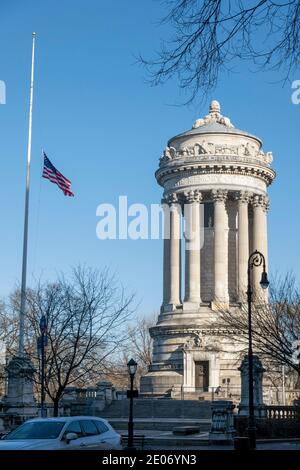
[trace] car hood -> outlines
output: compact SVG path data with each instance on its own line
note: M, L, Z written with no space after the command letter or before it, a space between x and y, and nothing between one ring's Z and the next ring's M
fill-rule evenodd
M50 439L52 440L45 439L41 440L37 439L28 439L26 440L0 440L0 451L3 450L45 450L58 449L60 446L56 439Z

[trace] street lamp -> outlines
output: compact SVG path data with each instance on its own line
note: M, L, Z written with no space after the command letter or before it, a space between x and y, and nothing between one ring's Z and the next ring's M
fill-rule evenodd
M129 420L128 423L128 449L132 449L133 447L133 434L134 430L133 417L133 398L137 396L137 393L134 393L133 387L134 377L136 373L137 367L137 363L132 359L131 358L127 365L128 371L130 378L130 389L127 393L127 397L130 398Z
M38 339L38 349L40 353L41 357L41 417L45 418L46 416L47 418L47 409L45 406L45 347L47 344L47 320L45 316L46 315L43 315L40 320L39 326L41 335Z
M254 406L253 375L253 361L252 338L252 320L251 316L252 312L252 302L253 292L251 284L251 271L255 267L263 266L263 270L261 278L260 284L263 289L267 289L269 285L266 269L266 264L264 255L260 251L255 250L249 257L248 262L248 285L247 290L248 312L248 337L249 341L248 350L248 358L249 398L249 410L248 433L250 449L255 449L256 445L256 434L254 410Z

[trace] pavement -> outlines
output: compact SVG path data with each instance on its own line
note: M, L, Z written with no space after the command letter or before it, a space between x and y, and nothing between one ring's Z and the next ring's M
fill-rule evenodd
M229 444L215 445L209 443L209 433L205 432L183 436L174 435L171 431L147 430L135 430L135 436L144 435L145 437L145 441L144 450L198 450L213 451L218 450L223 451L234 450L233 445ZM300 451L300 439L294 438L296 439L283 439L257 440L257 450L269 450L292 451L296 450ZM122 434L127 434L127 432L123 430L118 430Z

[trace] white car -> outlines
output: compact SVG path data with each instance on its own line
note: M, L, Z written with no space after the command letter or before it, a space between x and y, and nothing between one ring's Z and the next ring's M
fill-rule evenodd
M0 441L0 450L89 450L122 449L121 442L121 437L111 426L106 420L100 418L88 416L78 416L74 417L38 418L27 421L11 432L3 437Z

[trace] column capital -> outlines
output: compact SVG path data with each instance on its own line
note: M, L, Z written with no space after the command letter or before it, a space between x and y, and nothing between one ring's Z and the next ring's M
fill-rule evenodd
M228 192L229 191L220 189L218 190L212 190L211 195L212 193L212 198L214 202L221 202L225 203L227 199L228 193Z
M252 200L252 204L254 208L258 207L262 207L266 212L269 208L269 199L268 195L257 195L257 194L253 196Z
M175 204L180 202L179 199L179 195L175 192L171 193L170 193L164 196L163 197L161 201L162 204L169 204L167 205Z
M247 204L252 201L251 200L254 194L248 191L239 191L235 193L235 200L237 201L241 201L239 202Z
M190 204L190 203L199 202L199 204L202 200L202 193L198 190L190 190L192 191L188 191L184 192L184 202Z

